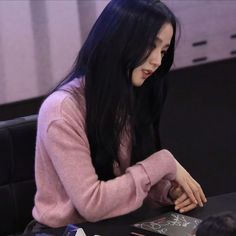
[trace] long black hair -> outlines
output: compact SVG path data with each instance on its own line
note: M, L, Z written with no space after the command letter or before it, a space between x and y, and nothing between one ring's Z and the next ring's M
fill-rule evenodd
M64 82L65 84L77 77L85 77L86 122L86 130L91 150L92 161L99 179L106 180L114 178L113 167L114 160L119 163L118 155L122 134L127 131L130 136L132 148L131 157L132 164L144 159L149 155L160 149L160 143L158 135L158 126L161 107L164 99L164 76L170 69L173 62L176 26L176 20L174 15L163 3L158 0L111 0L99 17L94 25L81 49L71 72ZM150 54L152 50L157 34L164 23L170 23L173 27L173 36L168 50L162 60L162 64L154 74L139 88L134 88L131 79L132 72L137 66L141 65Z

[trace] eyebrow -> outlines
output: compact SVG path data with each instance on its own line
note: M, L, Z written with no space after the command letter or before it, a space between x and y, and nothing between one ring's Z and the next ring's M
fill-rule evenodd
M162 43L163 41L160 37L156 36L156 40ZM170 45L171 44L167 44L163 47L166 48L167 46L167 49Z

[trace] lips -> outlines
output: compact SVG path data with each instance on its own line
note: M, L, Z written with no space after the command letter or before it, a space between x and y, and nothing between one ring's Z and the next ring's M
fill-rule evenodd
M146 79L150 76L152 75L153 71L148 69L142 69L143 77L145 79Z

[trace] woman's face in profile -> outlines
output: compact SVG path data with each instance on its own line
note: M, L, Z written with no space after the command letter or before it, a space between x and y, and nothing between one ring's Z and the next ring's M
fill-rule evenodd
M146 79L147 79L158 69L161 64L162 59L169 47L173 34L173 28L171 24L169 23L165 23L161 28L159 32L157 33L155 42L155 46L148 57L143 64L135 68L132 73L132 82L133 86L138 87L142 86L142 85Z

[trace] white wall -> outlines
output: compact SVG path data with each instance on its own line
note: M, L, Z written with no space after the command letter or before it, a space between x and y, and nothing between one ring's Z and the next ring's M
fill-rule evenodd
M196 58L207 57L207 61L202 63L230 58L233 56L229 53L236 49L236 39L231 39L231 35L236 33L236 1L232 0L164 0L167 4L174 12L179 19L181 26L181 37L179 45L177 46L176 53L175 64L176 68L190 66L196 64L191 61ZM192 44L200 41L207 41L207 44L199 47L193 47Z
M0 89L0 104L16 101L39 96L47 93L52 88L65 76L75 59L81 45L81 40L80 36L78 12L78 2L75 0L66 1L60 0L53 1L7 0L1 0L0 3Z
M82 43L99 14L109 1L105 0L54 0L50 1L46 0L0 0L0 94L0 104L16 101L39 96L45 94L59 82L64 77L71 67ZM182 28L181 40L176 50L175 64L174 69L233 57L230 52L236 50L236 39L231 39L230 35L236 34L236 1L232 0L163 0L175 13L181 22ZM198 47L193 47L192 43L205 40L208 44ZM193 63L193 59L207 57L207 61L197 63Z

